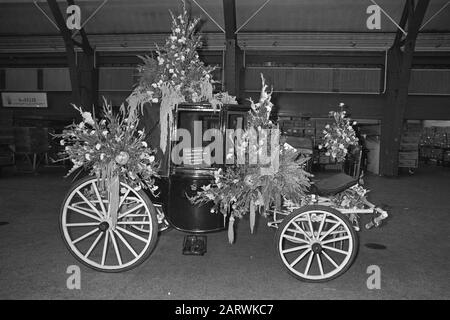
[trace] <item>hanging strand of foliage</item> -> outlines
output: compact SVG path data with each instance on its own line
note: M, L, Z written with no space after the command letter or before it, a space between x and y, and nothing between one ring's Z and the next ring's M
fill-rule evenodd
M200 18L191 19L187 11L185 1L183 0L182 12L176 17L170 10L172 22L170 35L161 48L157 47L156 58L152 56L139 56L143 63L138 67L139 77L139 82L127 100L129 107L133 109L142 108L145 103L160 103L160 122L161 130L160 147L165 153L167 142L168 129L172 124L172 115L173 111L179 103L186 102L194 103L199 102L209 102L213 109L217 109L224 103L236 103L235 97L229 96L227 92L213 95L213 87L216 82L211 75L215 67L205 65L200 59L197 51L202 45L201 36L196 32Z

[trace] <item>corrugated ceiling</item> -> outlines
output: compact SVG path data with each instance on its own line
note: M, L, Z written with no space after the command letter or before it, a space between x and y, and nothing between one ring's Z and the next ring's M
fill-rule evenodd
M367 7L373 3L369 0L271 0L252 20L241 29L239 34L244 38L252 37L251 34L285 34L303 34L328 33L351 34L358 33L366 34L370 38L377 34L385 34L395 32L396 26L382 13L381 30L370 30L366 29ZM109 35L164 34L170 32L170 21L169 10L179 12L181 0L165 0L161 1L143 0L109 0L103 8L86 24L85 29L88 35ZM0 48L2 44L2 39L34 35L50 36L59 34L56 29L35 6L31 0L0 0ZM203 21L201 32L222 35L220 28L200 9L199 4L222 27L224 26L223 7L223 0L191 0L188 4L193 16L201 16ZM430 22L426 26L422 31L426 33L446 34L444 41L449 41L448 36L450 32L450 4ZM236 0L238 29L267 0ZM375 0L395 21L399 22L405 0ZM74 0L82 9L82 22L90 16L104 0ZM448 2L447 0L431 0L425 19L426 21ZM51 15L46 1L39 0L38 3L44 11ZM66 1L58 1L63 12L67 6Z

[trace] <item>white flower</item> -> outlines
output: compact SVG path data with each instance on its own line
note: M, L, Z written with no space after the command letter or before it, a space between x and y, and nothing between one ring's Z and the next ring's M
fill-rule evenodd
M339 107L343 107L345 104L342 102L340 102L339 105Z
M150 101L153 103L158 103L159 101L159 99L158 98L154 98Z
M135 187L134 189L135 191L139 191L143 188L139 185Z
M98 142L95 147L97 149L95 150L100 150L101 146L100 142L99 144Z
M173 46L172 44L171 49L175 49L176 48L174 44Z
M176 36L170 36L170 40L174 41L178 38Z
M173 68L169 69L169 73L173 73L175 71L172 69Z
M60 145L63 146L65 145L65 141L63 140L64 139L60 140Z
M105 156L104 152L103 154L102 152L100 155L100 160L104 160Z
M161 65L164 63L164 59L159 57L158 58L158 64Z
M82 113L83 121L86 123L90 125L94 125L94 121L90 112L84 112Z
M153 155L149 157L149 160L150 162L154 162L155 158Z
M156 83L152 83L152 85L151 86L155 88L157 88L157 84Z
M85 155L86 160L90 161L91 159L90 153L89 155L88 153L86 154Z
M153 94L153 91L147 90L146 93L150 96L154 95Z
M103 133L102 134L105 136L107 136L108 132L109 131L105 130L101 132Z
M180 28L177 27L174 31L177 33L179 33L181 31Z

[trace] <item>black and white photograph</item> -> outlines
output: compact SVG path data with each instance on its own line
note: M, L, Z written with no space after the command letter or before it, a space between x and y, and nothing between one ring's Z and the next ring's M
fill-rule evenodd
M144 300L163 303L160 316L174 319L254 317L268 320L301 306L302 301L333 300L450 300L450 0L0 0L0 300Z

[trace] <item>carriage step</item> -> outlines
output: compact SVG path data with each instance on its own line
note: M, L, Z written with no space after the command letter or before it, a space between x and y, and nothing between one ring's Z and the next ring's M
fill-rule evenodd
M183 255L204 255L207 251L207 236L188 235L184 237L183 250Z

